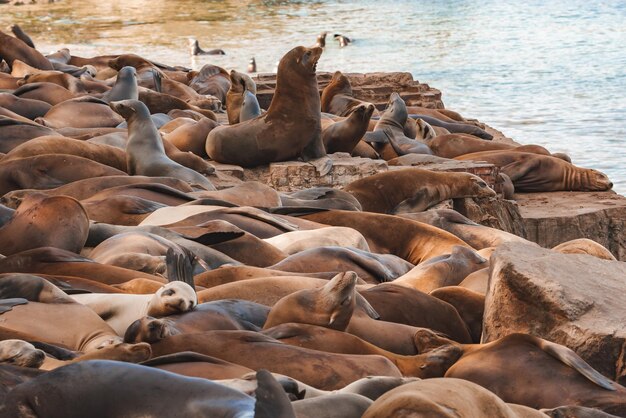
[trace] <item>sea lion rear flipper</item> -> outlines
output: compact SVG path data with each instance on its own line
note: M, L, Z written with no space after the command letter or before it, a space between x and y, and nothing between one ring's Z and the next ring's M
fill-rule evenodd
M372 131L366 132L362 139L364 141L370 143L387 143L389 142L389 138L385 132L384 130L378 130L376 131Z
M264 369L256 372L257 383L255 410L254 418L295 418L296 416L290 401L282 386L278 382L271 373Z
M160 72L153 69L152 71L153 79L155 86L155 91L159 92L157 93L162 93L162 87L161 80L162 82L161 74Z
M537 340L541 342L539 346L542 350L560 361L576 370L592 382L607 390L613 391L617 390L613 382L594 369L572 350L567 347L544 340Z
M318 172L320 176L323 176L329 173L333 166L333 161L327 156L314 160L312 160L308 161L308 163L314 166Z
M355 300L356 304L366 312L368 316L372 318L377 320L380 319L380 315L378 313L373 307L367 300L366 298L361 295L360 295L357 291Z
M166 255L166 264L168 280L170 282L177 281L181 281L190 285L195 290L195 283L193 277L193 262L195 255L182 246L178 252L172 248L168 248Z

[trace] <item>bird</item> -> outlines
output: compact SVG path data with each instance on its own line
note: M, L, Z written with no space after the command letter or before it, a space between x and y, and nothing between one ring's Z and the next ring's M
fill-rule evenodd
M257 68L255 59L253 56L248 63L247 72L249 73L253 73L257 72Z

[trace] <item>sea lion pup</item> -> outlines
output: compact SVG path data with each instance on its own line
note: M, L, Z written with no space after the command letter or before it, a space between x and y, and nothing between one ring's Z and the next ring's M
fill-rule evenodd
M130 99L135 100L139 100L137 81L137 72L135 68L131 66L125 66L119 70L114 86L100 98L107 103L115 101L128 100Z
M23 200L9 221L0 228L0 253L6 256L30 249L42 247L56 247L77 253L81 251L87 239L89 228L89 221L86 211L78 201L68 196L57 196L33 195Z
M587 254L601 259L615 261L617 260L610 251L598 243L592 240L583 238L568 241L560 244L552 248L552 250L565 254Z
M125 100L118 102L111 102L110 107L125 118L128 124L129 137L126 148L128 172L130 175L161 176L169 176L181 179L193 186L208 190L215 190L215 188L207 178L195 171L181 165L172 160L166 155L161 137L152 120L146 105L137 100Z
M205 51L199 47L199 43L197 39L189 37L188 42L190 51L190 55L194 56L201 55L225 55L224 50L220 49L213 49Z
M336 71L328 85L323 89L321 97L321 108L322 112L329 113L339 116L346 117L358 106L362 104L367 105L372 104L355 98L354 98L350 82L348 78L339 71ZM377 114L377 113L374 109L374 113Z
M442 173L434 172L417 168L405 168L407 169L396 170L378 173L350 183L343 189L355 196L360 203L364 211L382 213L421 212L444 200L462 197L490 197L495 196L495 192L478 176L467 173L454 173L450 172Z
M20 39L11 36L0 30L0 58L4 59L10 69L12 68L13 63L16 59L38 69L45 70L53 70L52 64L38 51L25 43Z
M352 228L342 227L326 227L318 229L305 231L295 231L289 232L264 240L266 242L274 246L289 255L312 248L323 246L336 246L357 248L366 251L370 251L367 242L361 233Z
M523 406L506 403L493 393L473 383L461 379L445 378L434 378L405 384L389 391L376 400L368 409L362 417L367 418L423 417L454 418L494 417L511 418L537 418L546 417L543 413Z
M316 66L322 52L321 48L308 49L300 46L289 51L280 61L277 76L275 93L269 108L263 116L231 126L217 127L208 134L206 145L207 154L215 161L249 167L295 159L301 156L305 161L326 156L321 137L321 123L320 102L316 76ZM325 175L331 167L324 167L320 172ZM327 162L332 161L326 157Z
M226 108L229 124L232 125L239 123L239 116L243 99L243 95L246 91L250 91L255 95L257 91L256 84L251 77L246 74L240 73L235 70L231 70L229 74L230 82L230 87L226 95Z
M257 372L259 387L256 392L256 399L239 391L206 379L191 378L145 366L106 360L93 360L69 365L45 374L19 385L15 386L0 409L0 416L32 416L54 418L104 417L123 416L131 413L140 416L202 416L206 417L265 418L273 417L286 418L296 418L285 392L269 373L262 371ZM149 396L145 390L150 387ZM265 413L260 410L273 412Z
M349 116L345 120L334 123L323 130L322 138L327 153L344 152L351 153L366 132L370 119L375 108L372 104L362 104L357 106Z
M387 160L395 158L399 156L413 153L420 154L432 154L430 148L424 143L406 136L405 131L405 126L408 119L408 115L405 102L397 92L391 94L387 107L376 124L373 131L365 134L363 141L370 143L375 143L374 147L383 159Z
M461 160L485 161L495 165L511 179L517 192L581 191L606 191L612 188L613 184L605 174L593 169L582 168L569 163L564 160L550 156L514 151L488 151L462 155L454 159Z
M471 273L487 266L487 260L471 249L460 246L455 246L450 254L437 257L426 261L420 264L407 273L393 281L394 284L413 288L426 293L441 287L458 285L465 277Z

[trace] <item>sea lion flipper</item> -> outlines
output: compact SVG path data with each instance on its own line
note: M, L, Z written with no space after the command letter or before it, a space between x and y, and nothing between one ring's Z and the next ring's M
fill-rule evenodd
M545 352L576 370L592 382L605 389L611 391L615 391L616 389L613 382L594 369L572 350L567 347L544 340L541 340L540 348Z
M257 389L255 390L256 400L254 418L295 418L296 416L290 401L282 386L278 382L271 373L264 369L256 372L257 384Z
M428 194L426 190L420 190L414 195L400 202L397 206L392 209L391 213L394 214L402 213L421 212L427 209L428 205ZM432 202L435 204L439 202Z
M364 310L367 314L367 315L376 320L380 319L380 315L378 313L374 308L367 300L366 298L361 295L357 292L356 295L355 301L358 306Z
M193 277L193 262L195 255L185 248L181 247L180 251L176 251L175 249L171 248L168 249L166 255L166 264L168 279L170 282L177 281L181 281L190 285L195 290L195 283Z
M155 69L154 69L150 72L152 72L153 80L155 85L155 89L158 93L162 93L162 80L161 73Z
M12 310L13 307L18 305L27 304L28 302L29 301L23 298L10 298L8 299L4 299L0 301L0 314L7 312Z
M307 162L312 165L316 168L316 169L320 176L324 176L329 173L333 166L333 161L328 156L324 156L324 157L317 159L309 161Z
M369 143L388 143L389 139L387 135L384 130L376 130L378 131L374 131L366 132L362 140Z

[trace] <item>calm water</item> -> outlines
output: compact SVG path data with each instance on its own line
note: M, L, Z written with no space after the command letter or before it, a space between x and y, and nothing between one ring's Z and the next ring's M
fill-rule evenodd
M39 48L49 53L65 45L77 56L131 51L166 63L199 67L208 61L229 68L245 69L249 57L256 56L259 72L273 71L282 54L295 45L313 45L318 32L343 33L357 40L350 47L341 49L330 39L318 67L322 71L409 71L419 80L442 90L445 106L494 126L520 142L541 144L555 152L569 152L575 164L596 168L606 172L616 185L615 190L626 195L626 9L625 1L594 2L570 0L540 1L391 1L255 1L67 0L53 5L23 6L0 6L0 28L16 21L31 34ZM224 48L227 56L190 59L186 45L188 36L195 36L205 48Z

